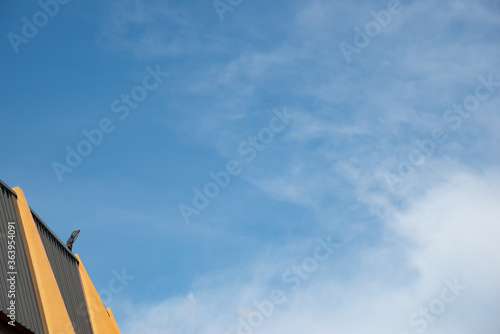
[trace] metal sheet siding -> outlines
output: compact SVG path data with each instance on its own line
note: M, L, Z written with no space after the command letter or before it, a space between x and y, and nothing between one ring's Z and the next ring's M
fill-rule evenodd
M45 334L30 271L16 211L16 196L10 188L0 181L0 311L6 315L9 301L7 294L7 274L10 270L7 268L8 224L10 222L14 222L16 227L15 231L16 271L16 294L15 298L16 304L16 321L28 329L37 334Z
M32 211L33 217L36 224L51 266L53 271L68 313L77 334L93 334L88 314L86 311L86 305L78 270L78 261L74 256L37 215Z

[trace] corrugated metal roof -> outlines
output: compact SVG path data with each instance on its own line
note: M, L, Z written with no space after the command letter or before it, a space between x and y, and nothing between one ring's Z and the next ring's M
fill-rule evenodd
M77 258L74 255L67 247L65 243L60 239L58 237L48 226L36 213L30 206L31 213L36 224L41 226L45 229L51 234L53 238L61 247L61 251L65 252L71 257L78 263L79 262Z
M15 255L16 289L15 293L16 309L16 321L23 326L35 333L45 334L38 305L23 241L16 212L15 203L17 197L10 188L0 181L0 281L0 309L2 313L7 314L7 308L9 303L7 281L7 273L13 271L8 269L8 226L9 222L13 222L15 227Z
M78 261L62 242L32 210L33 217L36 224L51 266L53 271L71 321L72 322L76 333L83 334L93 334L87 310L78 270Z
M1 180L0 181L0 186L2 187L13 195L17 198L17 196L13 190Z

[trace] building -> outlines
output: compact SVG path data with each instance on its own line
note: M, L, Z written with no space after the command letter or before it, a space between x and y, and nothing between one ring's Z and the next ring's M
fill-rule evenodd
M22 190L18 187L11 189L0 180L0 333L73 334L109 334L120 333L110 308L106 309L86 271L78 255L73 253L50 229L29 206Z

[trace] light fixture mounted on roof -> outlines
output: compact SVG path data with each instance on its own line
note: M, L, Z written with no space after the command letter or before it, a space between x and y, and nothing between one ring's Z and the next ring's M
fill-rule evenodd
M66 245L71 252L73 244L77 238L80 232L80 230L74 230L71 235L68 240L67 239Z

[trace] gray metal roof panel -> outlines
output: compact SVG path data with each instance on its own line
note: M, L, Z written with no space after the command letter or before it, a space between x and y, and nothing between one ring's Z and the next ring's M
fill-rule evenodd
M78 259L75 257L73 253L69 250L64 242L59 239L57 235L53 232L43 220L38 216L34 210L30 207L31 212L36 223L37 219L38 220L37 224L41 224L44 228L48 230L52 236L68 254L69 255L78 263L79 263Z
M15 197L11 189L0 183L0 285L0 312L7 314L8 303L10 303L7 292L9 290L7 284L7 273L13 270L9 270L7 254L8 248L9 222L14 223L15 229L15 267L16 289L15 293L16 307L16 321L26 328L37 334L44 334L43 326L28 260L16 210Z

